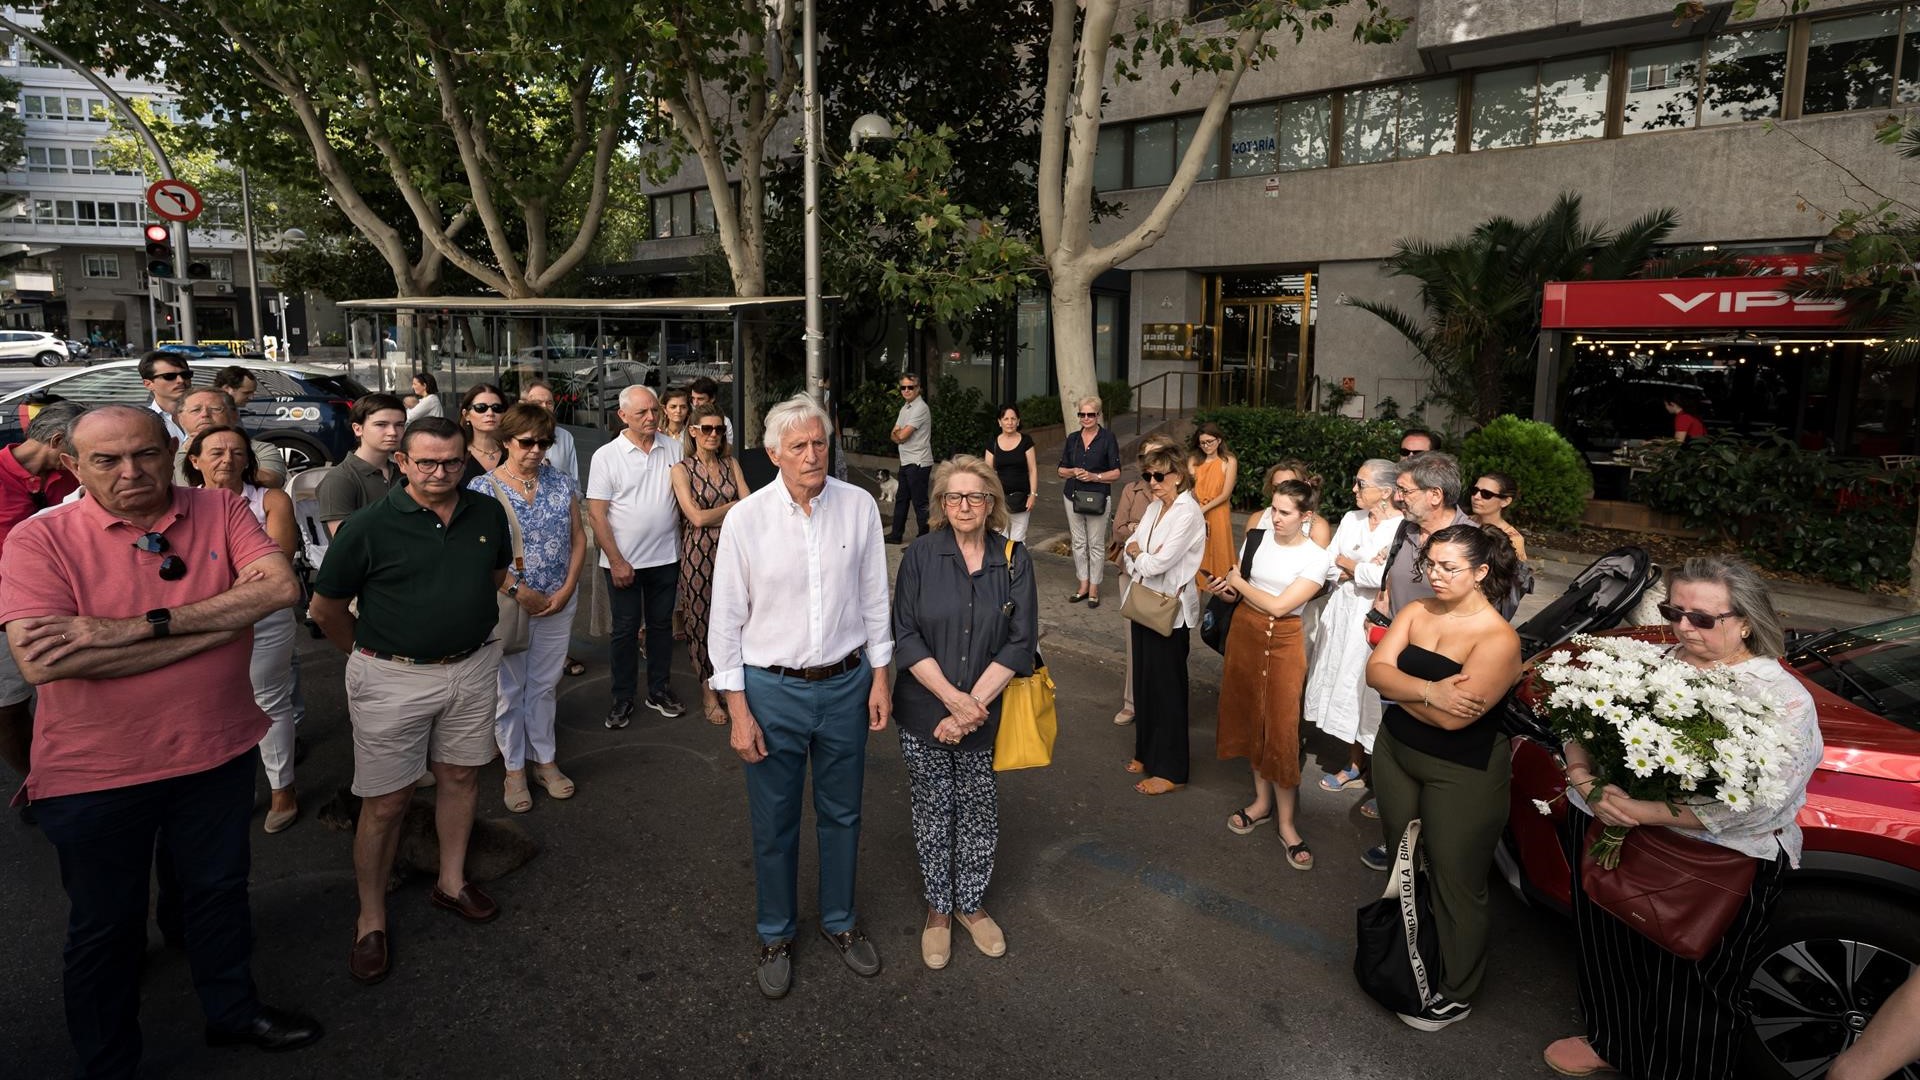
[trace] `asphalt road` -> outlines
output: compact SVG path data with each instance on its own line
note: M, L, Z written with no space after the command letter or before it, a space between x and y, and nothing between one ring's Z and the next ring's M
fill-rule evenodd
M490 887L504 915L478 928L427 906L425 881L392 895L395 974L379 987L359 987L345 973L354 917L348 836L317 824L312 808L350 777L350 750L336 653L303 638L303 676L310 705L299 784L307 814L289 833L254 839L255 972L265 1001L311 1010L330 1030L316 1047L279 1057L204 1048L184 956L154 944L142 1011L152 1078L780 1076L1160 1076L1348 1078L1549 1076L1538 1051L1574 1024L1568 933L1559 917L1524 908L1495 881L1496 940L1486 987L1470 1019L1436 1035L1412 1031L1361 994L1351 977L1353 911L1385 885L1356 858L1379 832L1357 814L1358 795L1323 793L1311 781L1343 751L1308 760L1302 825L1318 859L1311 873L1290 871L1274 830L1235 837L1223 820L1249 797L1245 765L1212 756L1218 658L1207 652L1193 660L1193 781L1186 790L1154 800L1135 795L1121 766L1131 754L1132 730L1112 725L1120 677L1118 603L1091 612L1060 600L1072 585L1065 559L1040 555L1047 656L1060 689L1061 736L1052 768L1002 775L1000 856L987 905L1008 932L1008 955L988 960L959 938L949 968L930 972L917 957L922 904L896 733L873 736L867 776L859 908L887 966L874 980L857 979L813 933L811 839L802 847L802 926L792 995L767 1002L753 988L753 882L741 767L718 730L692 714L671 722L645 710L624 732L602 728L608 692L602 648L580 643L590 671L562 685L560 759L581 790L564 804L543 797L520 820L544 848L532 862ZM59 1077L72 1067L59 1004L64 904L51 845L7 814L0 852L0 969L0 1077ZM482 774L482 815L504 819L498 764ZM696 691L682 657L675 687L689 701Z

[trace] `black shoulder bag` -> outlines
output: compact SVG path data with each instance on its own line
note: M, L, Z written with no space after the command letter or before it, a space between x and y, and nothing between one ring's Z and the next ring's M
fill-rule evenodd
M1200 631L1203 642L1219 653L1224 654L1235 610L1240 602L1215 595L1210 597L1202 615ZM1249 530L1244 541L1240 565L1241 577L1250 580L1254 555L1266 534L1266 529Z

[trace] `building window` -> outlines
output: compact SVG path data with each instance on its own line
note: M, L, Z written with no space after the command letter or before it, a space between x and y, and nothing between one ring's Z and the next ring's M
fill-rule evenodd
M1231 111L1229 121L1228 175L1238 177L1273 173L1276 168L1278 143L1277 134L1277 107L1273 104L1237 107Z
M1706 91L1699 122L1704 125L1761 120L1778 117L1785 78L1787 34L1785 29L1745 31L1712 39L1707 43L1705 66Z
M1132 171L1129 186L1137 188L1163 186L1170 182L1174 171L1176 138L1175 122L1171 119L1132 124Z
M1537 69L1533 66L1480 73L1473 77L1472 102L1471 148L1476 151L1529 145L1533 142Z
M1604 54L1475 74L1473 81L1472 149L1479 150L1598 138L1605 134L1610 58Z
M1888 107L1896 97L1903 103L1920 97L1920 84L1911 76L1920 58L1907 54L1902 75L1895 73L1896 57L1901 56L1902 10L1898 9L1814 22L1810 29L1803 108L1805 114Z
M35 223L92 227L116 228L140 225L144 219L140 204L135 202L98 202L90 200L54 200L36 199L33 204L32 219Z
M1349 92L1345 95L1342 142L1342 164L1357 164L1415 158L1455 151L1458 110L1458 81L1450 77Z
M49 95L23 95L22 104L23 119L62 121L93 121L103 123L107 121L105 99L99 98L66 97Z
M1278 124L1277 169L1284 172L1327 167L1330 163L1332 112L1330 96L1284 101L1279 107Z
M1126 187L1126 130L1123 126L1113 125L1102 128L1099 133L1094 164L1094 186L1097 191L1117 190Z
M649 209L652 216L652 236L657 239L711 234L715 229L712 206L708 192L704 189L658 194L649 198ZM774 210L769 200L769 211Z
M1623 110L1623 132L1630 133L1693 127L1696 121L1700 73L1700 46L1692 42L1629 51L1627 58L1627 84Z
M107 255L88 255L84 257L84 277L92 279L115 279L119 278L119 256L109 254Z
M231 256L197 257L196 262L203 262L209 270L208 279L215 281L230 282L234 280L233 260Z
M716 226L713 201L709 190L703 188L695 190L692 194L693 204L693 225L696 233L708 235L716 233Z
M1175 166L1182 160L1197 134L1202 118L1199 113L1178 118L1176 122L1177 134L1177 142ZM1219 172L1217 138L1214 145L1214 153L1210 154L1196 175L1196 181L1210 181L1218 178Z

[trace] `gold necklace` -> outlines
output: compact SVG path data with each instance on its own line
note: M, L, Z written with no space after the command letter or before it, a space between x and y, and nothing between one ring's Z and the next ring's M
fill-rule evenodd
M519 484L530 497L533 493L537 484L537 475L532 478L523 478L503 466L498 471L510 480Z
M1445 617L1457 619L1466 618L1476 616L1488 610L1492 607L1491 603L1486 603L1470 612L1463 613L1447 612Z

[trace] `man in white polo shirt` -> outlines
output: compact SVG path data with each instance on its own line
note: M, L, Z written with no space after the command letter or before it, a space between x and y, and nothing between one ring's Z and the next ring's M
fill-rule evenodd
M630 386L621 392L619 414L626 428L592 456L586 495L588 514L610 587L612 690L613 704L604 722L609 729L625 728L630 722L637 690L639 631L646 627L647 705L668 718L679 717L686 710L668 686L673 644L671 623L678 578L679 517L670 475L684 455L680 443L657 433L660 409L656 394L645 386Z

